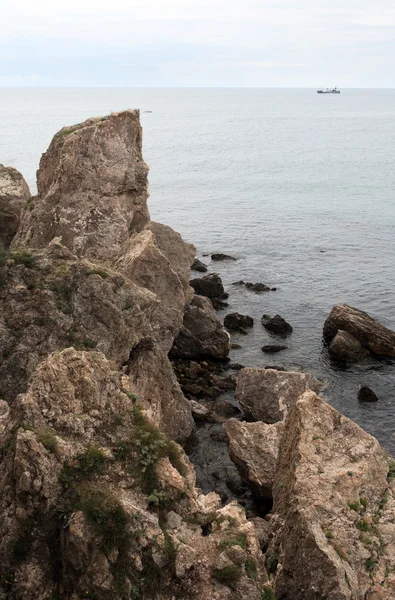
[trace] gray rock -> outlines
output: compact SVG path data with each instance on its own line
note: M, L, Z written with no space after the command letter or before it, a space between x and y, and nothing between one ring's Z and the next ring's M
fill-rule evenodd
M367 356L369 353L359 342L354 336L346 331L338 330L335 336L330 343L328 350L330 355L333 359L352 364L358 362Z
M19 226L20 218L22 211L30 200L31 196L29 189L22 175L15 169L11 167L6 167L0 164L0 252L2 247L8 248Z
M191 270L199 272L207 272L207 267L203 262L198 259L195 258L195 259L191 267Z
M269 345L271 344L262 346L262 351L266 353L276 353L283 350L287 349L287 346L281 345Z
M237 331L245 333L245 329L253 327L254 322L253 318L247 315L243 315L236 312L237 313L231 313L227 315L224 320L224 324L226 328L233 331Z
M278 314L273 317L268 315L264 314L261 320L262 325L270 332L280 336L285 337L291 334L293 330L292 326L279 315Z

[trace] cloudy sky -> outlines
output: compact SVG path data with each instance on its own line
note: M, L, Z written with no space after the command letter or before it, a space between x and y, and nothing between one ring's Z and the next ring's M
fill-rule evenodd
M194 0L1 0L0 23L0 86L64 86L273 86L296 87L330 85L342 87L395 87L395 0Z

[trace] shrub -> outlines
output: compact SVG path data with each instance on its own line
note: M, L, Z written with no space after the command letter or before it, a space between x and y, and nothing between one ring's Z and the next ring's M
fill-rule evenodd
M247 575L250 579L255 580L257 579L257 564L255 560L250 557L246 559L245 566L245 567Z
M366 532L370 530L370 526L369 522L364 519L363 519L358 522L357 521L356 527L362 531Z
M22 264L28 268L33 268L33 267L35 263L35 257L31 254L28 252L24 250L20 250L15 252L13 252L10 257L14 260L15 264Z
M97 269L95 270L90 270L88 273L88 275L96 274L100 276L100 277L104 279L108 277L109 275L107 272L107 271L101 269Z
M266 561L266 565L268 572L272 573L276 571L278 563L279 555L280 557L279 552L275 552L269 556Z
M360 506L360 504L357 500L356 502L352 502L348 503L348 507L352 510L359 512Z
M57 448L58 442L56 437L51 431L47 430L39 432L38 433L38 439L43 446L48 450L52 452L55 452Z
M231 588L234 587L235 583L240 579L242 572L240 567L234 565L230 565L220 569L214 569L213 574L214 578L223 584Z
M261 590L261 599L264 600L275 600L275 596L271 586L267 585Z
M85 452L77 456L71 461L63 466L60 476L60 480L64 488L69 488L77 483L88 479L95 475L103 473L107 462L107 458L100 449L94 446L89 446Z
M220 541L218 545L218 547L221 551L227 548L234 546L240 546L243 550L246 548L247 542L247 535L243 532L242 532L237 535L233 537L230 537Z

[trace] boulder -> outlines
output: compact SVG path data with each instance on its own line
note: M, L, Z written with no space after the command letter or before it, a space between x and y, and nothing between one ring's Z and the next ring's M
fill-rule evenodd
M359 342L354 336L346 331L338 330L335 336L330 343L328 349L330 355L334 360L338 360L349 364L356 363L366 357L369 353Z
M6 167L0 164L0 247L8 248L19 227L20 217L22 211L30 200L31 196L29 189L22 175L15 169L11 167Z
M191 270L199 272L207 272L207 267L203 262L198 259L195 258L195 259L191 267Z
M323 332L324 339L328 344L334 338L339 330L346 331L357 339L360 344L375 355L395 357L395 332L387 328L364 312L345 304L339 304L334 306L324 325Z
M188 358L199 359L203 358L226 359L228 356L230 348L230 340L229 335L224 329L221 322L217 316L210 301L205 297L194 295L192 300L185 310L182 329L174 341L170 354L171 358Z
M247 315L242 315L236 312L237 313L231 313L225 316L224 325L228 330L241 332L242 333L246 333L244 329L253 327L254 322L253 318Z
M13 247L44 248L54 237L61 237L62 244L78 256L100 261L114 259L119 253L131 234L142 230L149 221L149 214L147 206L148 190L147 180L148 168L142 157L142 132L138 110L127 110L101 118L92 118L80 124L63 128L54 137L46 153L42 156L37 176L38 193L28 210L24 211L19 230L13 241Z
M247 282L246 284L245 282L245 287L251 291L258 292L263 292L270 291L271 288L266 285L262 283L255 283Z
M231 419L224 423L223 428L227 436L229 453L241 476L251 488L256 498L271 499L280 441L284 427L283 422L268 424L262 422L252 423L241 422L235 419Z
M214 261L234 261L237 259L229 255L220 253L216 253L211 255L211 259Z
M262 346L262 351L265 353L276 353L280 351L288 349L287 348L287 346L282 345L268 344L270 345L266 345Z
M280 336L285 337L291 334L293 330L292 326L288 323L278 314L271 318L269 315L263 314L261 321L262 325L270 332Z
M266 423L275 423L284 419L289 409L304 392L311 390L318 391L322 385L311 375L298 372L288 372L272 369L247 368L241 371L237 379L236 397L248 418Z
M367 386L361 386L358 391L358 395L357 396L359 401L364 402L375 402L379 401L377 396L373 390Z
M214 273L203 277L190 280L190 284L194 289L196 294L198 295L207 297L211 299L218 299L223 297L224 293L224 288L221 279L218 274Z
M299 398L289 411L280 447L274 486L274 518L271 522L275 533L268 552L272 557L274 552L279 567L274 566L276 598L298 600L349 600L353 598L389 600L395 597L395 581L393 574L395 563L395 512L393 471L387 454L376 440L313 393L309 391Z

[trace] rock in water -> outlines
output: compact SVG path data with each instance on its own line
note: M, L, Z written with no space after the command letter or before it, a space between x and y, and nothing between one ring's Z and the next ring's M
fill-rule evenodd
M247 282L246 284L245 282L245 287L251 291L258 292L263 292L270 291L271 288L266 285L262 283L255 283Z
M334 338L339 330L346 331L357 339L362 346L376 355L395 357L395 332L387 328L364 312L345 304L339 304L334 306L324 325L323 331L324 339L328 344Z
M342 361L349 364L356 363L366 357L369 353L359 342L354 336L346 331L338 330L334 338L330 343L328 350L330 355L333 359Z
M170 354L172 358L199 359L207 358L222 359L226 359L229 353L230 347L230 340L229 335L224 329L221 322L217 316L209 299L195 294L190 304L186 307L183 322L183 326L179 334L175 340Z
M280 336L285 337L291 334L293 330L292 326L288 323L278 314L271 318L269 315L263 314L261 321L263 326L270 332Z
M199 272L207 272L207 267L203 262L198 259L195 258L195 259L191 267L191 270Z
M101 118L92 118L80 124L64 128L55 135L46 153L42 156L37 176L38 195L34 200L31 210L25 211L19 230L12 247L43 248L55 237L61 237L62 244L78 256L84 256L92 260L110 260L117 256L132 232L140 232L149 221L149 214L147 206L148 190L147 182L148 168L142 157L142 133L138 110L129 110Z
M194 289L196 294L201 296L205 296L211 299L220 298L224 295L224 288L221 279L218 274L214 273L200 278L191 279L190 284Z
M367 386L361 386L358 392L358 400L362 402L377 402L378 398L376 394Z
M243 410L249 418L267 423L273 423L283 420L290 408L304 392L311 390L318 391L322 385L311 375L298 372L288 372L271 369L245 368L240 373L237 379L236 396Z
M287 346L281 345L276 345L270 344L272 345L265 345L262 347L262 351L266 353L276 353L283 350L287 349Z
M226 261L224 260L230 261L234 261L237 259L229 255L218 253L211 255L211 259L214 261Z
M19 226L20 216L23 210L31 198L29 189L22 175L15 169L11 167L6 167L0 164L0 251L2 244L4 248L8 248ZM32 208L33 204L30 204L28 208Z
M254 322L253 318L247 315L242 315L236 312L237 313L231 313L225 316L224 323L225 327L230 330L234 331L238 331L242 333L246 333L244 328L249 328L253 327Z
M395 563L395 513L393 468L387 454L376 440L313 393L309 391L297 400L289 412L280 446L274 486L273 528L275 532L267 556L275 552L278 559L278 567L269 565L274 570L276 598L296 600L347 600L358 598L389 600L395 597L395 581L393 574Z

